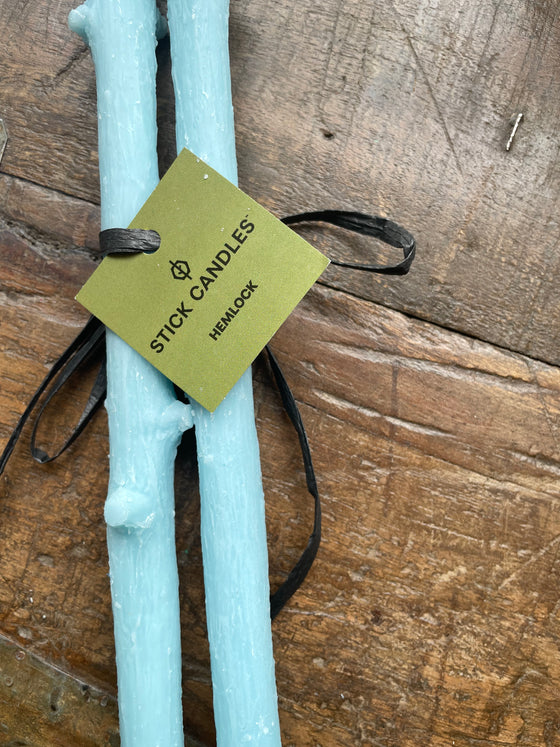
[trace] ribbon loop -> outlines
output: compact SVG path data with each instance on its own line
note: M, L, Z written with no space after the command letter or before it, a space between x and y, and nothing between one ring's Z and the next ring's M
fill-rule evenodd
M47 391L47 397L36 418L34 425L31 442L31 451L33 458L42 463L51 461L64 452L83 430L103 400L105 388L100 395L99 386L96 390L97 381L77 425L65 443L55 456L51 457L43 450L35 446L35 438L40 419L47 404L77 370L95 354L101 352L104 347L105 330L101 322L94 317L90 317L89 321L74 340L57 360L38 388L18 422L0 458L0 475L2 473L27 421L33 412L43 394ZM49 386L55 377L56 378L49 390Z
M321 537L321 505L308 439L298 406L277 360L268 346L265 347L273 375L281 396L284 407L297 433L303 458L307 488L314 500L314 520L313 529L304 551L284 582L270 598L272 620L277 615L301 585L306 577L313 563L319 548Z
M408 231L389 219L378 216L365 214L359 212L335 210L322 210L324 211L305 212L280 219L287 225L305 222L325 222L357 233L374 237L389 245L403 250L404 259L395 264L385 265L350 263L331 259L331 263L337 266L382 274L403 275L408 273L415 255L416 245L414 237Z

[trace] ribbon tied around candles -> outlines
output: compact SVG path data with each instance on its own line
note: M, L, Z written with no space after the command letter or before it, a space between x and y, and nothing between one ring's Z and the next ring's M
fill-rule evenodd
M2 474L25 425L44 394L44 399L36 414L30 440L31 455L37 461L43 464L57 459L80 435L104 401L107 387L105 341L105 326L92 315L82 330L57 360L33 396L14 429L0 458L0 474ZM317 554L321 537L321 504L310 449L304 425L296 401L277 360L267 344L265 350L268 362L287 414L297 434L303 459L307 488L314 500L314 517L313 528L306 546L297 562L284 582L270 597L271 615L272 620L302 584L310 569ZM407 275L415 255L416 245L414 237L405 229L387 218L352 211L322 210L296 214L280 219L287 225L305 223L324 222L357 233L376 238L384 243L402 250L404 258L395 264L365 264L331 259L331 264L345 268L381 274ZM61 390L71 377L92 360L99 360L99 369L93 386L79 420L61 447L52 456L36 445L37 432L42 415L52 399ZM149 230L112 228L99 232L100 258L113 254L135 254L141 252L156 252L160 245L159 233ZM177 398L185 401L183 393L176 388Z

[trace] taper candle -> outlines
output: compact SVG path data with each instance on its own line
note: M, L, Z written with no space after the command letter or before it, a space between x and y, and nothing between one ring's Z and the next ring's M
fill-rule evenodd
M270 618L268 564L264 503L254 411L251 373L248 369L213 414L193 402L201 492L201 524L208 633L210 646L216 730L218 747L239 747L244 744L275 746L281 743L278 717ZM188 148L235 184L237 175L228 47L228 0L168 0L168 19L171 39L172 71L175 90L177 149Z
M107 397L110 437L110 485L105 509L116 649L121 744L125 747L175 747L183 744L180 632L174 522L173 461L182 430L191 425L190 408L177 401L171 383L118 337L107 330L108 393ZM159 180L156 147L155 50L157 24L161 24L154 0L89 0L69 14L69 26L89 42L96 69L99 130L99 151L102 228L126 227Z

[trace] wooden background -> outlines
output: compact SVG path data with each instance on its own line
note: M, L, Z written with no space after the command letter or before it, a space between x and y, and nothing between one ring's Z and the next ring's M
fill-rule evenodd
M560 310L559 198L560 8L553 0L328 0L318 3L289 0L231 0L231 53L241 187L276 214L328 207L382 213L415 233L419 254L408 278L380 278L331 267L278 333L272 345L295 390L310 437L324 505L324 543L306 584L273 624L281 723L284 747L560 745L560 511ZM94 70L88 49L65 25L74 0L0 0L0 113L10 136L0 167L0 449L5 444L32 392L87 316L72 297L91 271L99 219ZM0 482L0 745L118 745L116 683L103 511L108 445L104 413L62 459L44 468L32 462L23 438ZM256 364L255 393L267 504L272 584L277 585L304 545L312 517L296 444L264 366ZM180 568L185 722L188 735L207 747L214 743L209 662L205 631L196 468L187 453L187 466L177 478L177 549ZM386 255L376 243L322 228L305 235L330 256ZM168 44L160 47L160 154L164 169L174 150ZM50 438L60 438L83 402L86 383L74 388L63 411L42 430ZM516 113L524 114L510 151L505 149Z

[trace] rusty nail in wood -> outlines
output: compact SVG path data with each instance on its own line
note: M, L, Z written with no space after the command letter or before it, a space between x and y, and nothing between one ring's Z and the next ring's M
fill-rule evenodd
M7 132L6 128L2 119L0 117L0 163L1 163L4 152L8 138Z
M513 140L521 120L523 116L523 113L518 113L517 116L513 116L510 121L510 124L513 124L513 128L506 146L506 151L510 150Z

